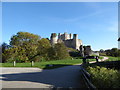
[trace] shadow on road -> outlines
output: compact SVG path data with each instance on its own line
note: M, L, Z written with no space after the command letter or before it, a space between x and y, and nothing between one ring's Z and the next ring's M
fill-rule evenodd
M47 69L47 70L43 70L39 72L34 72L24 73L8 74L4 74L2 75L3 79L1 80L6 81L24 81L39 83L52 85L54 87L61 87L66 88L70 87L77 88L83 88L84 84L83 86L83 81L81 77L81 74L80 69L81 69L80 65L72 65L74 66L69 65L64 67L49 70ZM49 65L46 65L46 69L47 67L48 68ZM56 65L52 66L54 67L58 66Z

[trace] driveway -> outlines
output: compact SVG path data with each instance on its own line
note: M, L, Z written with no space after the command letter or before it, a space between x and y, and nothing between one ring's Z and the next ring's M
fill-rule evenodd
M62 87L66 88L71 87L80 88L84 87L83 81L81 77L81 71L80 73L81 66L79 65L75 65L71 66L67 66L59 68L48 70L44 70L37 68L9 68L11 67L6 68L2 68L2 88L40 88L57 87Z

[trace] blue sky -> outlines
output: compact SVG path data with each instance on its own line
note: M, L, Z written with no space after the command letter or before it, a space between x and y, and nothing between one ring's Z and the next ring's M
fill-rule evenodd
M118 35L118 3L116 2L78 2L75 3L71 2L66 2L68 3L62 2L48 2L45 3L41 2L35 2L37 3L29 2L21 2L15 3L11 2L4 2L2 5L2 41L8 43L12 35L16 34L17 32L22 31L28 32L40 35L43 38L49 38L51 33L62 33L66 32L70 33L74 33L78 34L79 39L83 40L83 45L91 45L92 49L95 50L103 49L107 49L115 47L118 47L118 41L117 43Z

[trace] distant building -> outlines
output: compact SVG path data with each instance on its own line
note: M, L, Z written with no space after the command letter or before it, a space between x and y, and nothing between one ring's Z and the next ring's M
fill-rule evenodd
M63 42L67 47L75 49L79 51L80 51L81 56L88 55L92 55L90 54L94 52L91 50L91 46L83 46L82 40L78 39L78 34L70 34L72 33L69 34L65 32L64 34L59 33L58 36L56 33L52 33L50 39L51 44L53 45L57 43L62 43Z
M57 43L64 42L64 43L67 47L72 48L78 50L80 50L80 46L82 45L82 40L78 39L78 35L76 34L70 34L66 33L62 34L60 33L57 35L56 33L52 33L51 35L51 39L50 40L52 45ZM72 38L72 36L73 36L73 37Z

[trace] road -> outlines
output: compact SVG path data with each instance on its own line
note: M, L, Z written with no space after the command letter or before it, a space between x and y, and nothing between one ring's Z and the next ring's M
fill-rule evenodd
M48 70L44 70L37 68L22 68L6 67L2 68L1 77L0 77L2 80L2 88L40 88L57 87L62 87L66 88L71 87L80 88L84 88L85 86L82 78L81 77L81 73L80 71L81 67L78 63L77 65L67 66L59 68ZM102 61L103 61L109 58L105 57L104 58ZM92 63L94 63L93 61Z
M74 65L72 66L68 66L60 68L53 69L51 70L44 70L37 68L2 68L2 88L40 88L57 87L65 87L63 88L74 87L81 88L85 85L83 85L83 81L81 77L80 67L81 69L80 65Z

